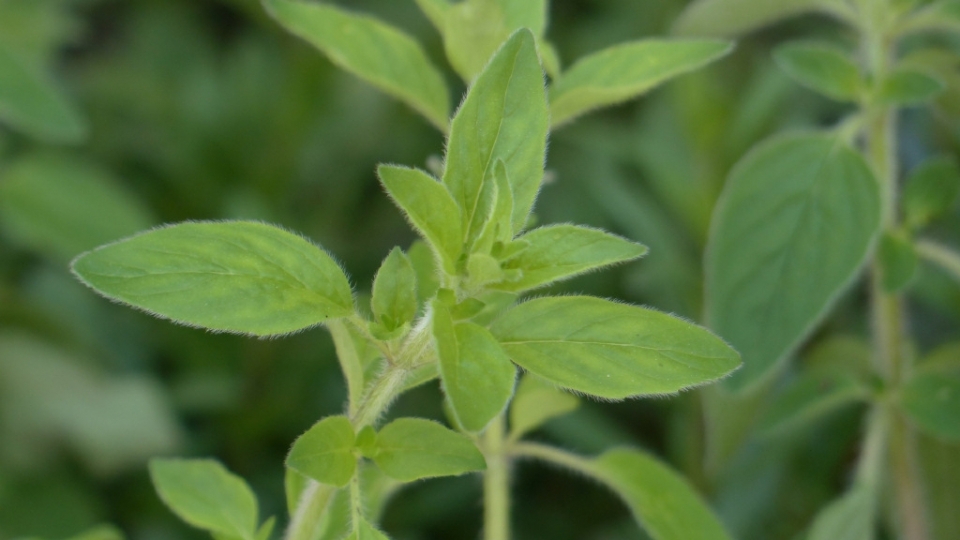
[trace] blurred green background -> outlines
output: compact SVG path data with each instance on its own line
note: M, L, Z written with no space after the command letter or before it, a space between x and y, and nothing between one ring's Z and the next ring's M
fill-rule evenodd
M278 340L257 340L184 328L108 303L72 279L66 264L78 253L155 225L186 220L259 219L302 232L339 258L362 295L391 246L408 247L415 236L375 181L375 165L385 162L422 166L442 151L442 136L415 113L333 66L313 49L278 28L254 0L0 0L0 44L54 79L87 123L86 137L70 143L43 141L0 127L0 540L27 536L62 539L100 522L113 522L136 540L203 538L174 518L153 493L143 464L152 455L214 456L250 482L261 501L261 513L285 520L282 459L294 438L322 416L340 413L347 396L328 335L321 328ZM832 125L846 110L793 84L771 63L771 47L794 36L848 40L842 28L822 18L805 17L750 35L731 56L631 103L591 115L552 134L547 165L553 180L542 190L536 210L541 223L574 222L605 228L647 244L652 250L642 261L570 281L555 289L619 298L699 320L702 294L701 255L714 202L730 166L758 140L782 130ZM793 538L847 482L860 430L857 411L848 411L791 440L768 442L749 435L749 427L766 396L745 400L695 391L669 399L586 404L574 414L554 421L536 436L588 454L619 443L642 446L664 457L704 491L738 538ZM514 517L517 539L643 539L621 503L596 485L536 464L523 463L516 472ZM564 63L621 41L666 35L686 0L558 0L551 6L549 35ZM481 522L480 482L475 477L420 482L402 491L387 508L382 527L398 540L475 538ZM923 350L960 333L960 289L934 268L924 268L911 287L912 326ZM900 134L905 166L958 146L957 96L947 95L935 112L906 112ZM444 61L439 37L411 0L357 0L340 4L387 20L419 38L458 94L464 88ZM821 333L866 336L863 289L842 300ZM401 398L390 414L443 418L436 382ZM960 213L956 209L933 233L948 242L960 243ZM957 448L938 445L942 463L960 462ZM944 46L960 50L960 40L939 37Z

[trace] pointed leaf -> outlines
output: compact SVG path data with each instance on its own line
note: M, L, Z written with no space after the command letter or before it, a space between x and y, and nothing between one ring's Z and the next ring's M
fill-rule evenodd
M517 256L504 264L504 269L519 269L523 275L518 281L499 283L495 288L515 292L522 292L614 264L636 259L646 254L647 248L642 245L597 229L572 225L553 225L535 229L521 236L518 240L528 242L528 247Z
M777 22L792 17L807 13L838 13L838 6L843 4L844 0L695 0L686 9L678 19L674 27L675 33L682 35L694 35L724 37L734 37Z
M912 171L906 182L903 195L903 208L905 225L914 230L924 226L947 211L954 203L960 193L960 172L955 161L948 157L935 157L924 162Z
M960 442L960 346L954 345L944 349L936 356L922 363L901 390L901 402L904 410L917 426L929 435L950 442Z
M417 418L400 418L383 427L378 434L376 443L378 451L374 461L387 476L405 482L430 477L458 475L485 469L485 461L483 456L470 439L446 428L435 422Z
M496 242L507 243L513 238L512 218L513 210L513 195L511 189L511 185L504 162L498 158L494 170L494 183L489 184L492 191L493 199L488 216L472 248L475 253L489 253Z
M417 310L416 274L408 257L398 248L394 248L382 264L375 277L373 285L371 305L373 313L377 320L390 331L414 320Z
M0 123L9 125L31 136L44 141L66 143L78 142L86 135L86 127L84 121L78 112L53 83L32 70L9 50L0 45Z
M875 503L876 495L872 489L866 486L857 486L819 512L807 536L808 540L870 540L874 538Z
M356 458L352 452L355 441L354 430L349 420L344 416L332 416L323 419L315 424L306 432L296 439L286 459L286 466L309 478L321 483L330 484L340 487L346 486L354 475L356 468Z
M270 540L276 523L276 517L270 517L262 524L257 533L256 540Z
M727 41L703 40L645 40L615 46L593 54L577 61L550 88L551 125L556 127L590 110L623 102L638 96L671 78L699 68L729 53L733 46Z
M82 281L109 299L125 303L178 323L220 331L266 336L290 333L317 325L328 319L349 316L352 312L352 293L346 278L337 263L321 249L298 235L263 223L238 221L234 222L188 222L152 230L83 254L73 261L72 270Z
M669 393L715 380L728 374L739 365L739 355L721 340L704 329L675 317L651 310L590 297L569 296L541 298L526 302L508 311L493 323L491 330L513 361L524 368L560 386L603 398L620 399L631 396Z
M557 389L554 385L528 372L522 377L510 406L510 419L511 437L518 438L542 425L551 419L564 415L576 409L579 405L579 399L575 396Z
M799 83L813 90L839 101L855 101L860 94L862 84L859 68L847 55L828 44L812 42L796 42L779 46L774 52L774 58L779 67Z
M444 132L448 124L449 95L441 74L432 64L419 44L413 38L393 27L373 18L348 12L331 5L293 0L263 0L269 13L289 31L309 42L323 52L333 63L403 101L422 114Z
M547 115L543 76L536 53L533 36L528 30L519 30L502 46L471 87L453 121L447 147L446 165L443 181L462 211L462 233L465 239L477 237L487 216L479 213L483 183L495 182L494 172L497 161L501 159L510 175L514 205L512 219L513 233L519 232L525 224L542 180L546 147Z
M945 89L944 83L937 79L920 71L901 69L892 73L881 83L877 97L880 103L887 105L900 106L918 105L930 101Z
M733 387L742 389L770 373L772 368L795 349L829 310L839 295L848 289L862 267L881 223L878 184L861 156L831 135L804 134L773 138L751 151L732 171L714 213L706 255L706 310L708 325L741 352L745 368L726 381Z
M150 462L149 470L154 486L163 502L179 517L191 525L215 533L232 536L246 540L254 540L256 536L258 513L257 502L252 492L244 480L225 469L218 461L200 459L186 460L180 459L155 459Z
M380 180L391 197L405 213L411 223L432 247L447 272L453 274L462 248L462 234L460 226L460 213L457 204L443 186L426 173L417 169L384 165L377 167Z

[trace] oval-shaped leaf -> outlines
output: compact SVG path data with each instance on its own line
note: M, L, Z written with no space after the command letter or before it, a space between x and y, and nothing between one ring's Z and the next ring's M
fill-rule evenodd
M403 101L423 115L443 131L448 127L449 95L441 74L430 62L419 43L401 31L374 18L347 12L332 5L294 0L264 0L265 5L272 16L289 31L309 42L323 52L333 63Z
M554 385L528 372L522 377L510 406L510 426L512 438L519 438L524 434L540 426L549 420L566 414L576 409L579 405L579 399L575 396L557 389Z
M603 398L620 399L632 396L669 393L718 379L728 374L740 364L737 353L709 331L686 321L652 310L591 297L570 296L541 298L526 302L508 311L493 323L491 330L511 358L522 367L560 386Z
M388 330L393 330L413 320L416 315L417 309L416 274L408 257L398 248L394 248L382 264L375 277L372 290L371 308L376 319Z
M375 463L389 477L405 482L431 477L459 475L484 469L486 465L484 457L469 438L446 428L435 422L417 418L400 418L383 427L377 435Z
M108 298L125 303L178 323L220 331L266 336L285 334L314 326L328 319L349 316L352 312L352 295L347 279L335 261L321 249L298 235L264 223L238 222L188 222L156 229L88 252L73 260L72 269L83 282Z
M945 89L944 83L928 74L916 70L900 69L892 73L881 83L877 96L879 102L886 105L901 106L906 106L922 104L933 99Z
M857 65L843 53L829 45L817 43L801 42L782 45L774 51L774 58L780 68L802 85L837 100L844 101L856 101L861 91L861 77Z
M635 518L654 540L731 540L730 536L704 500L684 478L656 459L644 453L626 449L616 449L607 452L595 459L591 467L596 477L607 485L621 497L630 509Z
M705 259L706 273L706 312L708 325L740 351L745 367L725 382L740 389L759 380L794 349L826 314L838 296L850 286L863 265L880 225L880 205L878 184L861 156L833 136L817 134L803 134L775 138L760 145L741 160L731 173L714 213Z
M839 13L837 6L843 4L844 0L694 0L678 18L674 28L675 32L682 35L696 35L726 37L734 37L790 17L812 12L831 13L835 14Z
M503 264L504 270L515 269L522 271L522 277L516 281L509 281L496 285L497 289L515 292L522 292L614 264L636 259L646 254L647 247L598 229L580 226L563 224L537 228L519 237L518 240L527 242L528 246L520 254Z
M955 345L945 348L920 365L901 390L901 402L904 410L917 426L931 436L950 442L960 442L960 346Z
M0 44L0 121L43 141L71 143L81 140L86 132L86 125L78 112L52 83L33 71L11 52Z
M554 128L592 109L619 103L638 96L671 78L699 68L729 53L732 49L731 43L725 41L707 40L644 40L615 46L593 54L577 61L550 88L551 123Z
M498 160L502 160L510 176L513 204L512 226L515 234L524 227L543 178L548 122L543 75L537 55L533 35L527 30L520 30L512 35L497 52L469 90L466 98L454 117L448 141L443 182L461 209L464 239L475 238L488 216L481 212L481 197L485 183L495 183L494 173Z
M187 460L179 459L153 459L149 466L152 481L160 497L171 510L186 522L196 527L215 533L247 540L254 540L256 536L258 513L257 502L252 492L244 480L230 472L217 461L202 459Z
M356 458L352 453L355 441L354 430L349 420L343 416L331 416L321 420L296 439L286 459L286 466L307 477L322 483L343 487L347 485L356 471Z

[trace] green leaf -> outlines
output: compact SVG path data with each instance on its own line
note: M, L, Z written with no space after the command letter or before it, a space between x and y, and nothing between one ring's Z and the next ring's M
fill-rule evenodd
M960 32L960 1L954 0L940 0L931 2L926 6L919 10L902 22L899 30L902 34L906 34L915 32L932 31Z
M501 159L497 159L494 170L494 182L491 186L493 198L489 213L472 249L476 253L490 253L493 247L497 242L504 243L510 242L513 237L512 217L514 204L509 177L504 163Z
M276 522L276 517L270 517L262 524L257 533L256 540L269 540L272 535Z
M705 259L706 285L706 313L708 325L732 344L742 355L745 367L726 382L741 390L769 374L774 366L792 352L827 313L840 294L847 290L860 272L880 225L880 202L877 182L861 156L831 135L801 134L778 137L763 143L746 155L732 170L714 212Z
M648 250L642 245L597 229L572 225L553 225L535 229L517 238L528 243L528 247L518 255L504 264L504 269L516 269L522 271L522 276L518 281L500 283L496 288L507 291L520 292L536 288L610 265L641 258Z
M944 349L937 356L926 361L919 366L901 390L901 403L905 412L919 428L931 436L950 442L960 442L960 353L960 346L955 345Z
M483 456L470 439L446 428L435 422L417 418L400 418L383 427L378 434L376 444L378 451L374 461L387 476L405 482L431 477L458 475L485 469L485 461Z
M361 517L360 520L359 526L354 529L352 533L347 536L344 540L389 540L389 538L370 524L367 520Z
M735 37L788 18L807 13L829 13L838 14L844 0L694 0L686 9L677 20L674 27L674 32L681 35L694 35L724 37Z
M937 439L927 437L921 433L917 436L918 456L917 462L922 472L921 485L924 491L924 499L930 520L931 538L940 539L960 538L960 514L956 510L960 501L960 494L956 488L960 483L960 467L955 466L960 455L960 444L947 443Z
M933 220L948 211L960 195L960 172L955 161L951 157L942 156L929 159L911 171L906 183L903 194L903 208L905 225L913 231L925 226Z
M298 472L288 467L285 467L284 488L286 502L289 515L294 515L304 491L306 490L310 480Z
M554 385L528 372L520 380L510 407L510 425L512 438L518 438L542 425L551 419L564 415L576 409L579 405L579 399L575 396L557 389Z
M417 169L386 165L377 167L380 180L395 203L403 210L413 226L430 245L448 273L455 274L456 264L462 249L462 231L460 227L460 211L457 204L441 183L426 173Z
M875 504L876 495L870 487L864 485L855 487L818 513L807 537L808 540L873 540L874 536Z
M59 143L75 143L83 139L87 130L84 120L79 113L52 81L37 73L0 43L0 123L7 124L35 138L45 141Z
M319 49L336 65L372 84L383 91L398 98L422 114L443 131L447 129L450 100L442 75L432 64L419 44L413 38L393 27L373 18L348 12L328 4L310 3L297 0L263 0L268 12L290 32L304 39Z
M555 128L590 110L623 102L638 96L671 78L699 68L729 53L732 49L731 43L725 41L707 40L644 40L618 45L598 52L579 60L560 76L550 88L551 125Z
M428 300L434 296L439 288L439 278L436 262L429 246L423 240L416 240L411 245L408 251L408 256L416 275L417 284L416 288L418 304L420 306L424 306Z
M620 399L632 396L669 393L718 379L728 374L740 364L737 353L709 331L680 319L652 310L591 297L570 296L541 298L526 302L508 311L495 321L491 329L512 360L524 368L560 386L603 398Z
M915 273L919 259L915 248L911 239L901 234L884 233L881 239L878 254L882 276L882 285L885 291L892 293L902 290L909 282Z
M447 16L452 4L449 0L415 0L418 6L431 22L437 30L443 33L445 28Z
M483 431L489 422L502 412L513 393L516 370L493 336L484 327L468 322L455 325L444 307L435 302L434 307L433 332L437 347L443 389L458 423L467 431L476 432Z
M261 223L237 221L233 222L188 222L152 230L83 254L73 261L72 270L83 282L107 298L124 303L178 323L219 331L266 336L286 334L312 327L329 319L349 316L354 310L351 289L343 272L334 260L321 249L302 237L279 228Z
M116 527L109 525L102 525L70 538L69 540L123 540L125 537Z
M356 458L353 454L355 435L350 421L344 416L333 416L321 419L295 441L286 459L286 466L318 482L343 487L349 483L356 470Z
M453 121L447 146L446 164L443 181L462 211L462 233L465 240L476 238L488 216L480 212L480 202L484 184L495 183L495 166L501 159L510 175L513 204L512 226L514 234L519 232L525 224L542 180L547 138L547 112L543 75L537 58L533 36L528 30L519 30L502 46L471 87Z
M620 496L629 507L634 517L654 540L727 540L731 538L705 501L684 478L654 458L644 453L626 449L614 449L603 454L595 460L592 467L594 474Z
M809 372L800 375L776 396L769 404L760 422L759 430L766 435L773 436L800 430L820 419L850 404L869 400L871 396L869 389L855 376L821 372Z
M68 260L80 253L102 244L128 236L151 226L154 221L141 203L125 190L112 175L84 160L53 153L38 153L25 156L10 164L0 175L0 226L6 235L21 244L51 257L59 262Z
M244 540L255 540L257 531L257 501L244 480L225 469L218 461L200 459L153 459L149 466L152 481L161 499L176 515L189 524L211 532L240 538Z
M847 55L828 44L812 42L796 42L779 46L774 52L774 58L780 68L802 85L836 100L843 101L857 101L863 86L858 66Z
M920 71L905 69L895 71L882 81L878 90L877 98L880 103L885 105L900 106L918 105L930 101L945 89L944 83L937 79Z
M358 407L371 369L376 369L381 353L377 347L359 333L355 326L338 320L329 320L326 324L334 342L337 358L347 383L349 403L351 407Z
M376 320L389 330L393 330L414 320L417 310L416 274L408 257L398 248L394 248L382 264L375 277L372 290L371 307Z

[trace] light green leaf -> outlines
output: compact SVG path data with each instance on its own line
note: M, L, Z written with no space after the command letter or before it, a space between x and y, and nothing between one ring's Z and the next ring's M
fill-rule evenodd
M818 134L802 134L777 137L761 144L734 166L714 212L705 258L706 276L706 312L708 325L740 351L745 367L727 381L738 390L757 382L798 346L857 277L880 226L880 203L877 183L862 157L835 137Z
M937 79L920 71L905 69L900 69L889 75L880 85L877 95L878 102L886 105L901 106L919 105L932 100L945 89L944 83Z
M823 13L842 15L844 0L694 0L686 9L677 20L674 27L674 32L681 35L692 35L726 37L735 37L788 18L807 13Z
M630 509L634 517L654 540L730 540L730 536L704 500L682 476L647 454L627 449L614 449L603 454L594 461L592 468L596 477L607 485L621 497Z
M352 533L347 536L344 540L389 540L389 538L370 524L367 520L361 517L360 520L359 526L354 529Z
M10 164L0 175L0 226L7 236L26 247L36 250L59 261L69 260L78 254L102 244L128 236L151 226L153 221L145 207L123 188L112 175L87 161L52 153L29 154Z
M905 412L919 428L931 436L950 442L960 442L960 346L953 345L920 365L901 390L901 403Z
M519 438L526 433L535 429L551 419L564 415L576 409L579 405L579 399L575 396L557 389L554 385L528 372L522 377L510 406L510 426L512 438Z
M794 42L777 47L773 55L779 67L799 83L813 90L839 101L856 101L860 94L862 87L861 75L857 66L847 55L828 44L812 42Z
M320 248L298 235L264 223L236 221L232 222L188 222L152 230L83 254L73 261L72 270L82 281L109 299L129 304L152 314L183 324L219 331L266 336L285 334L311 327L331 318L346 317L352 313L353 299L347 279L335 261Z
M451 274L455 274L456 264L462 249L462 231L460 226L461 214L457 204L444 187L432 177L426 173L417 169L386 165L377 167L380 180L393 200L405 213L411 223L432 247L438 259L443 262L444 269Z
M408 256L416 275L417 284L416 288L418 305L423 306L428 300L434 296L439 288L439 284L438 268L430 247L423 240L416 240L411 245L408 251Z
M923 227L950 209L960 193L960 172L955 161L949 157L942 156L929 159L911 171L906 183L903 194L904 225L913 230Z
M560 386L603 398L620 399L632 396L669 393L718 379L728 374L740 364L737 353L709 331L680 319L652 310L591 297L568 296L541 298L526 302L508 311L495 321L491 329L512 360L524 368Z
M960 0L939 0L931 2L925 7L917 11L902 22L899 29L902 34L927 31L937 31L960 32Z
M879 244L878 257L882 275L882 286L886 292L896 292L902 290L909 282L915 273L919 259L915 248L911 239L902 234L883 233Z
M617 45L593 54L579 60L560 76L550 88L551 125L555 128L590 110L627 101L674 77L699 68L729 53L733 49L730 42L715 40L645 40Z
M807 537L808 540L873 540L874 536L875 504L876 495L870 487L864 485L855 487L818 513Z
M82 140L86 133L87 129L83 118L52 81L37 73L0 43L0 123L7 124L31 136L48 142L73 143Z
M437 346L442 384L446 396L457 421L466 431L477 432L483 431L489 422L503 411L513 392L516 369L498 343L485 328L469 322L454 324L445 308L435 303L433 330Z
M116 527L109 525L102 525L70 538L69 540L123 540L125 537Z
M256 540L269 540L272 535L276 522L276 518L272 516L265 521L258 530Z
M154 486L163 502L179 517L190 525L215 533L237 537L246 540L256 540L258 512L256 499L244 480L225 469L218 461L200 459L155 459L150 462L150 473Z
M446 428L435 422L417 418L400 418L383 427L378 434L376 443L378 452L374 459L379 468L389 477L405 482L431 477L458 475L485 469L485 461L483 456L470 439Z
M510 175L513 204L512 228L514 233L519 232L525 224L543 177L547 130L547 115L543 76L536 53L533 36L528 30L519 30L502 46L469 90L465 100L454 118L447 146L446 164L443 181L462 211L462 233L465 239L476 238L488 216L479 212L484 183L494 183L495 166L501 159Z
M815 371L801 374L777 395L765 409L759 428L766 435L778 435L802 429L833 412L851 404L869 400L871 394L868 388L855 376Z
M382 264L375 277L372 290L371 307L376 320L389 330L393 330L414 320L417 310L416 274L408 257L398 248L394 248Z
M528 243L528 247L518 255L504 264L504 269L516 269L522 271L522 276L518 281L499 283L495 288L515 292L522 292L614 264L636 259L643 256L649 250L642 245L597 229L572 225L551 225L532 230L517 239Z
M493 199L489 214L476 240L472 249L476 253L490 253L496 242L507 243L513 238L512 215L514 206L510 180L504 162L499 158L495 165L493 178L495 183L491 184Z
M449 95L441 73L430 62L419 43L401 31L374 18L350 13L331 5L293 0L263 0L268 12L289 31L311 43L321 51L335 64L401 100L422 114L443 131L448 127Z
M286 466L318 482L343 487L349 483L356 470L356 458L352 453L355 441L354 430L349 420L344 416L332 416L323 419L315 424L295 441L286 459Z

